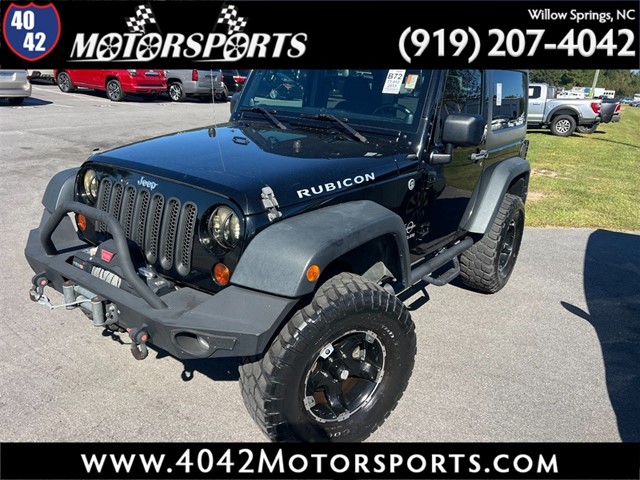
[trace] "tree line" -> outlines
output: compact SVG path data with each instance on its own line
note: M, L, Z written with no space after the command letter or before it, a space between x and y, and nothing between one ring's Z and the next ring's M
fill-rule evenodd
M591 87L594 79L595 70L530 70L530 82L542 82L568 89L575 87ZM629 97L640 92L640 72L629 70L601 70L598 79L596 87L616 91L616 97Z

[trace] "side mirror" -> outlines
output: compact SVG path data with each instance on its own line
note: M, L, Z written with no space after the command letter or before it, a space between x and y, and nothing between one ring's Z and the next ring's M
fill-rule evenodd
M486 130L486 123L483 117L478 115L456 114L450 114L445 118L442 134L442 142L447 145L450 144L456 147L476 146L482 143Z
M450 114L445 118L441 137L445 147L445 152L443 153L432 151L430 157L430 163L433 165L444 165L452 162L453 158L453 147L477 146L483 142L486 132L486 123L483 117L478 115L456 114Z

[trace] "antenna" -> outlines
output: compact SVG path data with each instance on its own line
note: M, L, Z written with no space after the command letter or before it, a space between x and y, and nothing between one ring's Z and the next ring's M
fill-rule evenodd
M211 92L213 116L213 124L211 128L209 128L210 136L212 130L213 130L215 141L218 148L218 151L223 170L227 170L224 164L224 160L221 147L220 145L220 141L215 131L217 124L215 102L215 97L214 76L213 69L210 69ZM222 82L221 77L218 81Z

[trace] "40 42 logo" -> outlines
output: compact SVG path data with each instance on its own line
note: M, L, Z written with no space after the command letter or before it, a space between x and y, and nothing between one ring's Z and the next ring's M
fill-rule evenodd
M59 40L61 29L60 18L58 12L53 4L37 5L33 3L24 6L11 3L5 12L2 27L5 42L9 49L19 57L28 61L36 61L48 55L55 47Z

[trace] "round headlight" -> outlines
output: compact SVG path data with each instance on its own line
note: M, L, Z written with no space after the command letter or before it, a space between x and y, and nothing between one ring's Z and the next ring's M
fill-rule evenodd
M90 169L85 172L83 180L84 194L85 192L86 197L91 203L95 203L98 195L98 189L99 185L96 176L96 172L92 169Z
M231 249L235 247L240 238L240 220L230 207L224 206L219 206L214 210L209 219L208 224L208 229L209 233L220 246L227 249Z

